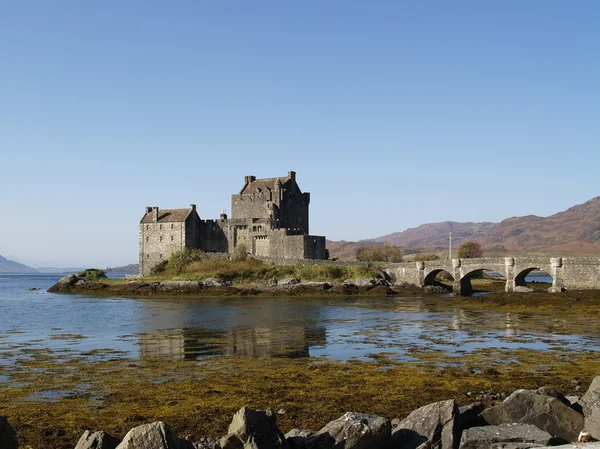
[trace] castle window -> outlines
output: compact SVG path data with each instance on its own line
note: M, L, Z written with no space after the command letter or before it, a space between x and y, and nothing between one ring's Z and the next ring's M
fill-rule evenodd
M149 226L147 223L146 228L146 230L149 230Z
M253 232L256 232L257 229L256 226L253 226Z
M174 241L174 236L172 236L170 237L171 241Z
M171 224L171 229L174 229L174 224Z
M150 254L147 254L147 258L151 257L150 256Z
M146 242L149 242L149 238L147 235L146 240Z
M160 236L160 240L162 243L163 239L163 236Z
M159 226L160 231L161 230L163 229L163 225L161 223Z
M163 255L164 254L160 254L159 257L160 258L162 259Z

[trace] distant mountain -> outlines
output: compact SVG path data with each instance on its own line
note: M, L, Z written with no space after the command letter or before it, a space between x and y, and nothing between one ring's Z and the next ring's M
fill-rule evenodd
M449 233L452 232L453 244L459 245L465 241L469 241L473 240L478 241L491 232L498 226L498 223L484 222L469 222L463 223L457 222L445 221L445 222L425 224L399 232L386 235L370 240L371 241L383 242L398 246L403 246L409 248L422 248L447 247L449 243Z
M509 251L519 251L542 252L573 254L600 254L600 197L597 197L583 204L574 206L565 211L547 217L529 216L508 218L500 223L494 230L483 237L480 242L484 248L504 247Z
M35 273L38 271L26 265L7 259L0 255L0 273Z
M106 268L106 272L127 273L138 274L139 272L139 264L130 264L123 266Z
M360 242L327 242L331 257L338 257L343 260L351 260L358 247L370 242L382 242L406 248L406 252L415 248L439 249L448 247L449 232L452 232L454 249L466 241L478 241L485 250L520 252L534 252L564 254L600 254L600 197L596 197L583 204L574 206L565 211L547 217L529 216L508 218L499 223L483 222L445 222L424 224L417 227Z
M42 273L77 273L84 270L84 268L70 267L38 267L37 270Z

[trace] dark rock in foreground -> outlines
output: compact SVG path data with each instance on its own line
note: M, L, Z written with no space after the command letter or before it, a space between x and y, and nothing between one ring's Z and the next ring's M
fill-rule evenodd
M584 422L583 416L553 397L542 395L526 390L517 390L506 399L503 403L485 410L482 414L483 419L490 425L517 423L531 424L566 442L572 442L577 440L579 433L583 428Z
M0 416L0 449L17 449L18 446L16 437L16 433L12 426L9 423L7 418L3 416Z
M219 443L222 449L236 449L240 448L249 449L290 449L285 437L276 425L276 415L273 410L261 411L252 410L244 407L235 414L228 430L228 435L222 438Z
M391 443L392 448L411 449L415 449L422 446L433 449L456 449L460 435L460 424L457 419L459 412L454 400L448 400L430 404L413 411L408 417L403 420L393 429Z
M358 449L381 448L385 447L389 440L391 435L391 425L388 419L373 415L358 413L348 412L338 419L329 423L314 435L305 441L305 449Z
M75 448L76 449L114 449L120 444L121 440L117 438L113 437L102 431L93 432L89 430L86 430L79 440Z
M547 432L529 424L513 423L515 424L502 424L495 426L474 427L463 431L462 437L460 441L460 449L481 449L504 448L509 447L513 449L519 448L523 449L533 447L552 445L555 441L554 437ZM518 445L508 443L519 443Z
M594 439L600 440L600 376L597 376L592 382L588 390L580 400L580 402L585 418L585 430L590 433Z
M168 425L163 422L160 421L149 424L147 424L136 427L129 431L121 443L117 447L117 449L194 449L194 445L190 442L179 438L171 429Z

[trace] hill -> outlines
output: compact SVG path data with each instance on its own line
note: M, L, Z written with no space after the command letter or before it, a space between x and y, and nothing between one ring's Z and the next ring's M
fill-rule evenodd
M574 206L564 211L547 217L529 216L509 218L503 221L491 232L483 237L480 242L484 248L504 247L507 251L520 251L577 254L600 254L600 197L597 197L583 204Z
M0 273L36 273L36 270L26 265L15 262L0 256Z
M108 272L125 273L138 274L139 272L139 264L127 264L129 265L114 267L109 267L104 271Z
M401 246L409 248L423 248L448 247L449 241L449 233L453 232L453 243L459 245L465 241L475 240L478 241L491 232L498 226L498 223L484 222L468 222L464 223L448 221L443 222L424 224L417 227L371 239L370 241L384 242L392 245Z
M478 241L487 252L531 252L562 254L600 254L600 197L596 197L584 203L547 217L529 216L507 218L500 223L484 222L455 222L449 221L424 224L417 227L371 239L358 242L327 242L331 257L337 257L343 260L353 260L358 248L368 243L383 242L405 248L406 254L417 248L433 252L448 247L449 232L453 232L453 247L456 248L465 241Z

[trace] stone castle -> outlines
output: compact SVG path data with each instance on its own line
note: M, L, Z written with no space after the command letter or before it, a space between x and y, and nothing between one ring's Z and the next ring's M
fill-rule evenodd
M148 274L155 265L169 258L172 253L187 248L194 248L213 253L232 253L242 251L257 258L280 259L326 259L325 237L309 235L309 211L310 193L301 191L296 181L296 173L291 170L285 178L257 179L253 176L246 176L244 185L239 193L232 196L231 219L223 212L218 219L201 219L194 204L184 209L160 209L156 207L146 207L146 211L140 223L139 265L142 276Z

